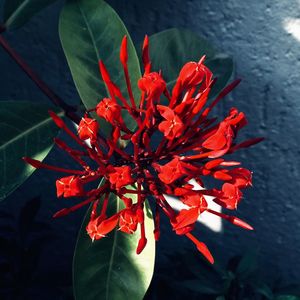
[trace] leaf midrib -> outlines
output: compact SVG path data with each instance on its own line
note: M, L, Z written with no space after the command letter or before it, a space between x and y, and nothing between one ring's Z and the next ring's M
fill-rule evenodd
M105 296L106 300L109 300L109 287L110 279L112 271L113 262L115 253L118 236L118 233L116 229L114 231L114 237L113 242L111 255L109 263L108 274L107 272L106 290L106 294ZM117 203L116 210L118 213L119 209L119 204L120 202L118 198L117 197Z
M11 139L7 142L0 146L0 151L5 150L5 149L8 145L25 136L29 134L36 129L44 124L45 124L51 121L53 119L50 117L46 118L48 119L42 120L44 121L38 123L32 127L22 132L13 138ZM57 114L60 116L61 116L65 113L61 112Z
M81 7L79 3L79 1L77 1L77 3L79 10L83 17L83 19L86 24L93 46L97 59L98 63L100 61L101 57L100 57L97 49L97 45L96 44L94 35L90 26L88 22L87 17ZM103 82L104 87L105 85L105 89L108 97L109 93L109 92L105 83Z
M27 4L28 4L29 0L26 0L20 4L17 8L8 18L5 23L8 28L12 22L11 20L13 20L18 13L23 10L24 6L25 8Z

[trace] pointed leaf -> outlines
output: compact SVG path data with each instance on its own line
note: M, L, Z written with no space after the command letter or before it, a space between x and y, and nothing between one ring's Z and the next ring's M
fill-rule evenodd
M126 84L121 63L119 59L119 54L122 38L127 34L128 54L128 65L135 102L138 103L140 95L137 85L137 81L141 76L139 63L134 46L123 23L117 14L108 4L101 0L71 0L66 2L60 17L59 32L62 45L78 92L86 108L89 109L95 107L102 98L109 96L100 74L98 64L99 60L103 61L112 79L121 90L128 100ZM125 116L125 123L132 129L136 124L130 116ZM104 130L105 123L100 127ZM106 131L108 130L106 125Z
M5 24L5 27L9 30L17 29L30 20L30 18L43 9L49 5L58 0L6 0L4 4L4 9L3 16Z
M1 181L0 186L0 200L2 200L10 193L14 190L28 178L32 174L35 169L22 161L22 156L29 156L39 160L43 160L50 150L53 144L53 139L59 131L48 114L48 106L24 101L1 101L0 104L0 174Z
M237 266L236 273L238 277L242 280L244 280L254 273L257 272L257 255L258 255L256 250L250 250L244 254L241 258Z
M206 61L206 66L209 68L213 71L214 78L218 78L212 89L210 93L210 97L218 95L221 90L225 87L232 76L234 68L234 66L232 58L224 54L217 54L217 55L213 57L213 58Z
M115 230L106 237L96 241L92 242L86 231L86 226L89 220L91 208L89 209L86 216L80 231L75 251L73 266L74 290L76 300L94 300L98 299L113 300L121 300L126 299L135 300L139 300L143 299L151 280L153 274L155 253L155 241L153 235L153 229L154 229L152 217L149 216L149 208L145 214L145 220L146 234L148 241L146 246L142 253L138 255L136 253L136 248L139 238L139 231L132 235ZM111 194L110 201L109 216L124 208L120 200Z
M183 287L198 293L199 294L214 295L218 295L223 292L221 286L216 285L213 283L207 280L200 281L200 280L195 279L192 279L188 280L183 280L181 284Z
M219 77L215 86L211 92L211 95L216 95L226 84L230 78L233 71L233 64L232 59L225 55L218 54L209 42L205 39L187 30L181 30L172 28L153 35L149 37L150 45L150 57L152 64L152 70L157 71L162 70L162 74L164 78L168 83L169 88L173 86L183 65L190 61L199 61L202 56L206 55L205 63L213 72L215 77Z
M280 295L276 297L275 296L275 300L300 300L300 297L292 295Z

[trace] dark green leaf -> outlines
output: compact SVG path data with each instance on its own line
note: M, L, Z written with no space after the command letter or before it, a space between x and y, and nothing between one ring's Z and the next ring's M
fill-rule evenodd
M300 300L300 297L291 295L282 295L275 297L275 300Z
M267 285L263 283L261 283L259 287L255 287L255 291L258 293L262 295L267 299L268 299L272 300L274 297L273 293L270 287Z
M256 271L257 271L257 253L254 251L249 251L245 253L240 260L237 266L236 273L239 278L243 280L245 279Z
M28 178L32 174L35 169L22 161L22 156L29 156L39 160L43 160L50 150L53 144L53 139L59 131L48 114L48 107L40 104L22 101L1 101L0 106L0 176L1 180L0 187L0 200L2 200L10 193L14 190Z
M294 295L300 297L300 285L298 284L289 284L289 285L282 287L276 289L276 293L284 295Z
M162 70L162 74L164 78L168 83L168 87L172 86L177 78L180 70L185 63L191 61L198 61L204 55L206 55L206 64L210 67L214 74L218 79L217 83L212 92L214 95L220 91L227 83L233 71L233 64L232 59L225 55L218 54L206 39L202 38L187 30L169 29L150 36L150 55L152 63L152 70L157 71Z
M99 60L103 61L109 72L113 81L118 85L125 96L127 96L127 90L122 68L119 59L119 50L122 39L126 34L128 38L128 58L129 72L130 76L136 103L138 103L140 94L137 86L137 82L141 75L139 63L134 46L124 25L119 17L116 13L108 4L101 0L71 0L66 2L60 17L59 32L62 45L76 86L80 96L87 109L95 107L101 98L108 96L106 89L100 74L98 64ZM131 128L135 127L135 123L130 116L125 116L125 123ZM105 125L102 124L103 131Z
M79 234L74 257L74 291L76 300L95 300L99 299L112 300L138 300L143 299L151 280L153 274L155 254L155 243L153 235L153 220L145 213L145 219L146 233L148 241L146 246L142 253L138 255L135 253L137 244L139 237L139 232L131 235L115 230L105 238L92 242L85 229L90 217L90 209L86 216ZM112 215L124 207L121 201L112 194L110 200L109 215Z
M58 0L6 0L4 6L4 11L3 16L6 28L10 30L16 29L20 27L28 21L29 21L31 17L49 5Z
M226 85L230 79L232 75L233 71L233 60L229 57L223 54L219 54L221 55L217 55L212 59L210 59L206 61L206 65L213 71L214 77L218 79L217 80L212 89L210 93L210 96L216 96Z
M200 294L213 295L219 295L222 291L222 289L218 286L213 286L213 283L208 281L192 280L186 280L181 283L182 286Z

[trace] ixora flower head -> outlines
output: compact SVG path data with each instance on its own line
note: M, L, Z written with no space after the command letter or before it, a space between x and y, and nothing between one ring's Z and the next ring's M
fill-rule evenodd
M227 86L213 101L209 101L209 93L215 82L212 72L205 66L205 56L197 62L187 62L182 68L173 89L169 91L161 73L152 71L149 55L149 43L146 35L143 46L142 58L144 66L144 75L135 83L141 91L140 99L134 99L127 64L127 39L125 36L121 45L120 58L128 91L129 102L112 80L103 62L99 62L100 72L109 93L106 98L100 99L98 105L86 113L79 124L77 136L66 126L62 119L52 112L50 114L57 126L61 128L79 144L82 150L72 149L59 139L55 139L55 143L69 154L80 165L80 169L72 170L48 165L27 157L23 160L37 168L44 168L62 172L68 175L57 180L56 184L58 197L84 197L84 200L69 208L65 208L57 212L54 217L63 216L89 203L93 203L89 222L86 229L92 240L99 240L116 228L127 234L132 234L139 228L140 238L137 248L137 253L141 252L146 245L144 214L145 200L154 201L155 213L155 223L154 236L157 241L160 235L160 214L164 213L170 220L170 224L176 234L184 235L192 241L200 252L213 264L213 257L204 243L199 241L192 233L198 218L203 212L214 214L238 226L251 230L251 226L237 217L228 215L212 210L205 200L205 196L212 196L217 204L229 210L236 209L243 196L242 190L251 185L251 171L241 167L239 162L224 159L225 154L230 154L241 148L248 147L261 141L259 137L239 143L235 142L239 130L245 126L247 122L244 114L233 107L224 119L218 122L216 118L210 118L209 114L216 104L238 84L238 79ZM109 201L116 201L110 196L112 192L124 202L124 208L112 215L108 215ZM112 126L110 137L104 139L99 123L89 113L94 112ZM186 206L179 213L172 209L164 195L176 196ZM133 131L127 127L123 117L126 113L132 117L137 129ZM216 187L205 187L205 179L208 175L216 180ZM92 181L99 182L102 177L102 183L98 188L87 190L86 184ZM193 179L205 189L196 190L189 181ZM87 160L93 160L93 167L88 165ZM134 195L134 202L130 195ZM124 147L126 141L128 146Z

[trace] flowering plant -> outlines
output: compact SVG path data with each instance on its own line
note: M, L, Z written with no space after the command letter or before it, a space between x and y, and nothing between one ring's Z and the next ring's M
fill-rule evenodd
M67 133L82 147L81 151L72 149L59 139L55 139L55 143L64 150L81 166L83 170L70 170L48 165L25 156L24 160L36 168L45 168L73 175L58 179L56 185L58 197L71 197L86 196L86 200L70 208L65 208L57 212L54 217L63 216L90 203L94 203L86 230L93 241L103 238L118 225L120 231L131 234L140 226L140 237L136 251L139 255L146 245L144 217L144 201L152 195L155 200L155 223L154 236L157 241L160 235L159 225L161 212L165 213L170 220L173 229L177 234L186 236L194 243L199 251L213 264L213 258L205 244L197 240L191 232L200 214L205 211L219 216L238 226L248 229L253 229L250 225L238 218L217 212L209 208L205 199L205 195L213 196L215 202L227 209L235 210L242 197L241 189L251 185L251 171L241 167L239 162L226 160L220 157L256 143L261 139L252 139L236 144L235 139L239 130L246 125L246 116L235 108L231 109L227 117L217 124L215 118L209 118L209 113L218 102L238 84L238 80L227 86L214 101L207 105L210 90L214 82L212 73L204 64L205 56L198 62L188 62L182 68L171 94L160 72L151 72L151 62L149 56L149 43L147 35L144 41L142 54L144 67L144 76L137 82L142 94L137 108L132 92L128 67L127 37L125 35L121 45L120 58L124 71L130 102L125 99L120 90L111 79L103 62L99 61L100 71L111 98L102 98L95 108L89 110L81 120L78 127L78 137L68 128L60 117L51 111L50 114L56 125ZM202 179L206 176L210 176L223 183L221 188L195 190L189 180L194 178L201 186L205 186ZM106 216L110 192L116 195L124 202L125 208L110 216ZM111 137L104 139L97 120L90 117L89 113L93 111L112 126ZM188 208L176 213L165 198L165 194L178 197ZM126 125L122 117L122 110L129 114L137 124L137 130L131 131ZM100 187L86 191L84 185L92 181L97 181L104 178ZM158 147L153 147L151 141L157 133L161 133ZM87 157L98 164L96 168L90 167L86 161ZM123 148L120 140L129 142L132 147ZM169 105L161 105L161 99L164 94ZM130 194L137 194L137 202L133 203ZM101 213L97 214L97 209L101 204ZM90 145L85 144L86 139L90 141ZM103 200L100 204L100 200L103 195Z
M217 204L229 210L235 210L242 199L242 190L252 184L252 174L248 169L241 167L239 162L223 158L228 154L260 142L262 138L255 138L241 142L235 142L239 131L247 124L245 114L232 107L226 117L220 121L215 117L211 117L211 110L241 82L236 80L224 87L228 75L223 82L215 77L204 55L196 54L197 60L188 60L181 65L173 83L168 82L164 73L151 57L149 38L145 37L142 48L143 75L141 75L133 44L125 28L114 11L103 1L67 1L60 18L60 33L63 47L77 88L87 110L81 118L75 108L67 104L49 89L28 67L1 37L0 43L51 100L61 108L67 117L77 124L77 133L66 125L61 113L48 112L54 123L77 143L80 149L71 147L59 138L54 138L54 143L68 154L81 168L71 169L48 165L25 151L24 160L35 168L52 170L68 174L56 181L57 196L68 198L75 197L84 199L72 206L60 210L54 214L55 218L64 216L86 205L91 204L83 229L89 236L88 241L80 235L75 256L75 294L83 300L91 277L78 275L77 271L87 267L83 262L86 256L92 257L91 250L94 244L103 246L116 228L123 233L113 233L112 247L107 268L107 281L98 288L97 292L105 291L107 298L113 299L129 293L133 299L140 299L149 285L154 266L154 240L159 240L161 213L167 216L174 232L190 239L210 263L214 262L213 256L203 242L198 240L192 232L200 215L205 212L216 215L236 225L249 230L253 229L249 224L235 216L224 214L209 207L205 197L212 196ZM138 280L144 289L134 288L126 280L125 287L118 282L118 288L111 292L110 283L113 271L117 272L112 266L116 248L117 235L135 236L138 229L140 233L138 240L129 238L118 248L130 263L131 272L119 261L118 272L141 276ZM177 213L166 199L166 195L177 197L186 207ZM131 257L133 241L137 243L136 252L141 258ZM216 184L212 187L205 182L208 177L214 178ZM76 31L72 30L79 21L86 22ZM96 46L103 50L103 57L98 52L91 54ZM193 178L203 189L199 190L190 182ZM103 37L103 32L116 33L113 37ZM86 53L77 45L78 41L85 45ZM148 260L142 256L145 251L152 257ZM98 66L103 80L98 80ZM209 57L211 49L203 47ZM96 182L97 186L89 188L91 182ZM103 16L108 16L112 21L108 23ZM120 52L116 54L120 43Z

